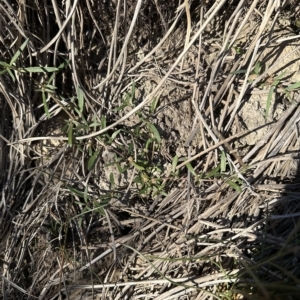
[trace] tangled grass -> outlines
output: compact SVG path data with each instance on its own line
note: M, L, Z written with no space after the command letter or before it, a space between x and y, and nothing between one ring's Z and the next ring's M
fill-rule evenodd
M256 0L184 1L180 4L159 0L101 1L79 0L32 2L1 0L0 5L0 52L0 112L1 256L1 298L6 299L287 299L298 299L300 292L299 267L299 176L298 172L299 124L299 82L286 72L298 59L284 63L293 54L299 55L299 21L297 1L260 1ZM242 140L261 128L249 129L240 112L256 93L265 95L264 115L266 132L254 144L241 146ZM279 34L283 18L290 21L284 35ZM294 46L284 57L280 57L281 48ZM282 112L277 114L274 102L282 107ZM271 54L263 55L268 47L272 48ZM270 57L275 57L270 66L267 61ZM253 106L249 112L255 117ZM246 38L241 37L247 29Z

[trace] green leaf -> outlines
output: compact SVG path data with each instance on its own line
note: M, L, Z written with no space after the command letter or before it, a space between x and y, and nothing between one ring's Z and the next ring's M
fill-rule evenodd
M58 66L58 70L60 71L66 67L70 62L71 61L67 60L66 61L62 63ZM48 81L48 83L52 82L56 74L54 73L52 73Z
M106 127L106 117L103 115L102 114L100 121L101 119L101 129L105 129Z
M195 176L196 176L196 173L194 169L190 163L187 163L186 166L189 171Z
M227 180L226 183L238 192L240 192L238 193L242 192L242 188L237 184L233 181L229 180Z
M116 165L120 174L124 172L122 171L124 171L119 163L116 164Z
M97 211L100 215L105 216L105 212L102 206L100 205L96 205L98 204L94 205L95 207L95 211Z
M44 86L44 89L48 89L52 91L56 90L57 88L58 87L48 84Z
M100 152L99 150L95 151L94 153L90 158L88 162L88 169L89 171L93 168L98 157Z
M212 177L217 174L220 170L221 166L219 163L214 169L207 174L206 174L204 178L208 178Z
M67 60L65 61L58 66L58 69L61 70L63 69L70 64L70 60Z
M15 81L15 77L10 69L11 68L8 68L6 69L13 81L14 83Z
M276 77L274 82L273 82L272 86L277 86L282 78L285 76L286 72L285 70L284 72L283 72L278 76Z
M12 58L10 62L10 66L12 66L16 60L17 60L21 53L25 48L29 40L28 37L22 45L21 45L19 50L17 50L17 51L13 57Z
M140 121L143 121L144 119L142 114L140 110L138 110L137 112L136 110L136 115L139 117Z
M220 167L221 172L225 172L226 168L226 155L225 151L222 151L221 156L221 169Z
M71 122L69 123L68 134L68 145L72 145L73 143L73 128L74 124Z
M271 86L271 87L269 91L267 100L266 107L265 118L267 118L268 117L271 104L272 97L275 89L275 86Z
M146 149L148 149L149 145L150 145L154 142L156 142L156 139L154 138L149 138L146 143L145 148Z
M231 74L244 74L248 71L244 69L239 69L241 70L237 70L230 73Z
M176 154L172 160L172 172L175 172L176 170L176 169L178 162L178 157Z
M116 131L112 134L111 138L112 142L120 132L122 130L120 129Z
M97 122L95 122L90 124L89 123L88 127L94 127L101 126L101 123Z
M299 88L300 86L300 81L298 82L297 82L289 86L284 90L288 92L289 92Z
M1 65L5 68L10 68L11 66L5 62L0 61L0 65Z
M110 179L111 189L114 189L115 183L114 177L113 173L110 173Z
M157 107L157 106L159 99L158 97L155 97L151 104L150 111L152 113L154 113Z
M152 124L147 122L149 128L154 135L156 139L159 143L161 142L161 138L159 133L156 127Z
M124 104L118 107L113 109L114 112L117 112L124 109L124 108L128 105Z
M82 89L78 86L76 90L77 94L78 102L78 106L81 113L83 112L84 102L84 94Z
M44 110L46 115L49 120L50 118L50 116L47 102L46 100L46 96L44 92L42 92L42 98L44 106Z
M50 94L54 92L53 89L51 89L43 88L42 91L50 93ZM36 89L36 91L37 91L37 90Z
M82 115L82 114L76 106L75 107L74 105L73 110L76 111L77 115L81 117Z
M254 72L257 76L261 71L261 63L259 62L257 62L254 69Z
M78 190L71 186L67 186L68 189L74 194L82 198L84 198L84 192Z
M23 69L26 71L32 73L43 73L54 72L59 71L59 69L55 67L28 67Z
M133 161L131 163L136 169L140 171L145 170L145 168L139 165Z

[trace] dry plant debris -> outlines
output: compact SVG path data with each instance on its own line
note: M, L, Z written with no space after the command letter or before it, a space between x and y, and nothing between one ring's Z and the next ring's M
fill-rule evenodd
M300 294L299 235L299 120L300 110L299 47L300 9L298 1L249 0L187 1L140 0L120 1L40 1L0 0L0 183L1 187L0 216L1 239L0 272L2 283L0 293L2 299L290 299L298 299Z

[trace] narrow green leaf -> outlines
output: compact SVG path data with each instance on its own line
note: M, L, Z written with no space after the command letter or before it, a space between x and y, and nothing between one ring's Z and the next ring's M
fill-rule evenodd
M54 72L59 71L59 69L55 67L28 67L23 69L26 71L32 73L43 73Z
M102 126L102 124L98 122L95 122L90 124L89 123L88 127L93 127Z
M96 207L95 211L97 211L100 215L105 216L105 212L102 206L97 206L99 207Z
M120 132L122 130L120 129L116 131L112 134L111 138L112 142Z
M271 104L272 97L275 89L275 86L271 86L269 91L267 100L266 107L265 118L267 118L268 117Z
M46 115L49 120L50 118L50 116L47 102L46 100L46 96L44 92L42 92L42 98L44 106L44 110Z
M156 139L159 143L161 142L161 138L159 133L157 129L153 124L149 123L148 122L148 126L150 130L151 130L154 135Z
M57 89L57 87L49 84L48 84L43 87L53 91Z
M115 183L114 177L113 173L110 173L110 179L111 189L114 189Z
M271 85L272 86L276 87L279 83L282 78L284 77L286 72L282 72L279 76L276 77L274 81Z
M5 62L0 61L0 65L4 67L5 68L10 68L11 66Z
M257 62L255 66L254 72L257 76L260 72L261 70L261 63L259 62Z
M21 45L19 50L17 50L17 51L13 57L12 58L10 62L10 66L12 66L16 60L17 60L21 53L25 48L29 40L28 37L22 45Z
M286 71L282 72L278 77L277 75L276 80L280 81L282 79L284 79L282 78L286 75Z
M63 69L69 64L69 60L64 61L66 62L61 63L58 67L58 69L59 71ZM51 73L50 79L49 77L48 83L52 82L56 74L54 73L52 75Z
M204 178L208 178L212 177L217 174L220 170L221 165L219 163L214 169L207 174L206 174Z
M84 191L84 201L87 202L88 198L88 187L86 184Z
M222 151L221 156L221 172L225 172L226 168L226 155L225 151Z
M292 91L299 88L300 86L300 81L298 82L297 82L287 87L285 90L288 92Z
M54 92L53 89L51 89L43 88L43 91L51 94L52 93Z
M238 193L242 192L242 188L237 184L234 182L230 180L227 180L226 183L238 192L240 192Z
M97 159L99 155L99 151L100 152L98 149L97 152L96 150L92 156L91 156L88 162L88 170L90 171L94 166Z
M82 198L84 198L84 192L78 190L71 186L67 186L68 189L74 194Z
M122 105L113 109L114 112L117 112L124 109L127 105L125 104Z
M136 110L136 115L139 117L140 121L143 121L144 119L142 114L140 110L138 110L137 112Z
M120 174L123 173L123 170L120 164L118 162L116 165Z
M150 112L153 113L154 113L157 107L157 106L159 99L158 97L155 97L151 104Z
M70 60L67 60L65 61L58 66L59 69L61 70L70 64Z
M145 187L139 190L139 195L147 195L148 187Z
M133 161L131 163L136 169L140 171L145 170L145 168L139 165Z
M148 149L149 145L150 145L157 140L153 138L149 138L146 143L145 148L146 149Z
M101 119L101 129L105 129L106 127L106 117L103 115L102 114L100 121Z
M230 73L231 74L244 74L248 71L244 69L239 69L241 70L237 70Z
M76 111L77 115L81 117L82 115L82 114L79 109L75 106L74 105L73 110Z
M68 134L68 145L73 145L73 126L74 126L73 122L71 122L69 123Z
M81 113L83 112L84 104L84 94L82 89L78 86L76 90L77 94L78 102L78 106Z
M15 77L10 69L11 68L8 68L6 69L13 81L14 83L15 81Z
M195 176L196 176L196 173L194 169L190 163L187 163L186 166L189 171Z
M178 162L178 157L176 154L172 160L172 172L175 172L176 170L176 169Z
M133 181L134 183L138 183L143 184L144 183L141 177L140 176L136 176L138 177L135 177Z
M126 96L122 103L123 103L124 106L122 107L126 107L131 105L131 94L130 93L126 93Z
M234 180L235 182L241 186L243 185L243 181L239 178L237 176Z
M115 195L115 193L106 193L108 194L100 195L99 197L101 201L99 204L99 202L95 202L94 205L96 207L102 207L107 205Z

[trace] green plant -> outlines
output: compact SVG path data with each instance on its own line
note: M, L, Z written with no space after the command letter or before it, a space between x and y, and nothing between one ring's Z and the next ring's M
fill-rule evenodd
M14 55L11 59L9 63L4 62L0 60L0 65L4 68L0 71L0 75L2 75L6 73L8 73L11 78L13 78L12 79L14 83L16 79L15 75L19 73L46 73L55 72L59 70L58 68L54 67L22 67L18 68L15 63L27 45L30 39L26 39L24 43L20 46L20 48ZM14 70L15 74L14 76L13 72Z
M242 192L243 182L238 176L231 165L227 159L225 151L221 151L220 160L220 161L213 169L206 173L197 173L195 169L192 167L191 163L186 163L185 165L186 167L191 173L194 177L195 182L199 182L207 180L211 180L223 178L224 179L224 183L226 184L238 192ZM240 172L242 173L246 170L241 168Z
M300 88L300 81L291 84L287 87L283 87L280 83L285 76L286 74L286 70L279 75L275 78L271 76L266 80L264 82L260 83L259 87L266 87L264 86L270 87L268 94L266 106L265 111L265 119L269 116L272 98L279 86L281 93L291 101L292 99L291 95L292 93ZM252 83L260 74L262 70L262 67L261 62L258 61L255 65L253 70L250 74L248 78L249 83ZM247 70L240 69L232 73L235 74L243 74L247 72Z
M54 77L54 73L60 70L65 67L65 63L60 65L58 68L54 67L41 66L37 67L17 67L16 62L26 47L30 39L26 39L25 41L11 59L9 63L4 62L0 60L0 66L2 66L2 70L0 70L0 75L4 75L6 72L10 76L14 83L17 77L22 73L53 73L52 75L46 84L38 84L39 88L35 90L42 92L42 98L45 112L48 118L50 118L49 110L47 102L48 94L52 95L57 88L51 84Z

